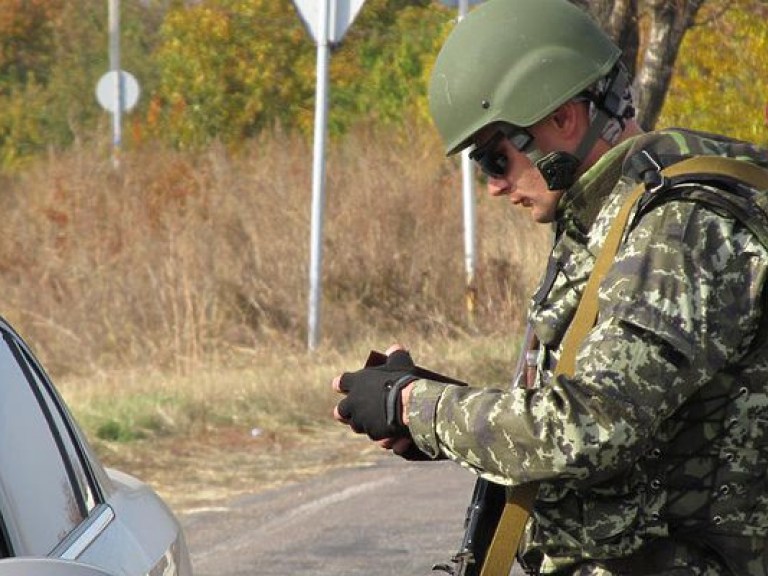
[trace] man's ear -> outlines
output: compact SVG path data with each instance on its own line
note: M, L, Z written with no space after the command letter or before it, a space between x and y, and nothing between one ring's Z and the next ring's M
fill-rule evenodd
M550 117L554 125L562 134L565 138L571 136L578 127L580 121L580 117L583 113L583 106L581 102L568 101L560 106Z

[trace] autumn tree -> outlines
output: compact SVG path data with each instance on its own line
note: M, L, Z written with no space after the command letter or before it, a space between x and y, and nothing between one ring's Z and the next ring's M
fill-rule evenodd
M161 78L153 101L158 127L173 134L177 143L186 146L200 145L215 137L233 143L253 135L265 127L281 122L290 123L312 113L314 54L311 42L294 12L289 0L216 0L178 7L169 12L161 29L162 42L154 58Z
M695 23L697 13L708 0L570 0L591 13L604 29L623 50L625 62L635 78L634 85L639 122L644 129L651 130L655 125L669 85L680 45L686 33Z
M310 132L313 124L316 77L316 51L314 42L302 25L290 0L204 0L190 5L180 4L168 13L162 28L162 43L155 57L161 81L152 104L151 123L182 146L197 146L215 138L235 143L275 124ZM429 62L430 53L436 53L442 24L448 20L445 12L435 9L431 0L368 0L342 43L334 48L330 64L331 95L330 124L332 133L341 133L351 124L363 118L387 121L400 119L424 97L423 69Z
M50 68L53 55L53 34L64 0L29 0L23 3L16 0L0 0L0 89L6 90L12 84L22 84L33 76L44 82Z
M89 138L105 114L96 101L94 92L98 78L108 70L107 4L102 0L80 0L73 2L62 0L0 0L0 165L7 167L17 164L25 158L48 149L67 146L79 138ZM122 67L132 72L139 78L144 91L153 91L153 67L149 55L154 49L155 36L164 9L149 2L124 2L121 7Z
M738 100L738 95L729 89L734 83L746 90L746 100L753 100L760 90L750 90L737 79L741 77L752 77L759 84L764 75L765 42L767 0L571 0L589 11L624 51L624 61L633 73L639 122L644 129L651 131L657 124L676 73L688 74L688 79L706 77L710 83L680 82L675 97L684 99L690 104L679 104L684 108L695 102L719 100L725 95ZM685 66L678 65L679 51L690 34L694 38L687 42L689 53ZM738 125L743 109L736 101L725 108L740 111L729 116ZM709 130L727 129L734 125L732 121L718 123L709 122ZM754 129L744 131L745 137L757 136ZM717 90L714 85L726 84L725 90ZM754 110L757 104L745 102L748 108ZM709 56L713 61L706 65L701 62ZM671 116L681 118L678 111ZM681 86L686 86L685 93L681 93ZM701 47L705 51L696 54ZM699 64L690 64L695 59Z
M298 17L292 0L146 0L121 3L122 67L138 77L143 94L137 110L127 118L126 138L161 138L183 147L202 146L214 139L236 144L274 125L311 133L314 116L316 47ZM676 105L665 109L665 118L685 119L687 106L731 98L721 106L720 117L732 123L751 116L765 97L763 62L766 0L570 0L590 11L622 48L627 65L634 72L639 118L646 130L655 127L671 83ZM108 68L107 6L103 0L0 0L0 164L7 166L47 148L65 146L105 128L107 115L96 103L93 93L97 80ZM331 57L330 132L338 135L357 122L371 122L382 127L418 117L428 120L426 90L432 64L448 31L455 25L456 10L433 0L366 0L359 16ZM698 50L702 46L696 63L689 57L680 65L678 51L685 45L689 54ZM757 134L754 124L745 134Z
M434 2L414 2L369 0L371 4L350 31L349 37L338 53L337 84L334 88L336 102L340 107L341 113L355 121L363 119L385 124L398 122L419 114L426 120L426 97L429 74L442 42L453 24L453 14L447 10L435 9ZM344 70L355 73L343 75Z
M62 6L62 0L32 0L23 3L16 0L0 0L0 111L0 163L9 165L27 150L37 148L45 140L44 117L44 111L49 101L43 89L49 77L53 56L53 30Z
M736 137L768 145L768 20L768 2L761 0L736 0L723 4L712 3L701 10L698 25L692 28L683 43L668 95L662 110L661 121L666 125L684 125L707 131L723 132Z

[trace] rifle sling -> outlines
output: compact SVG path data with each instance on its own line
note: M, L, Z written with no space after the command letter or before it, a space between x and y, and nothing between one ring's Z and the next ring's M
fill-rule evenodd
M630 216L636 203L646 191L646 187L642 182L631 192L618 213L607 235L585 288L573 320L564 338L561 356L555 371L555 377L561 375L570 376L574 374L576 354L581 343L595 324L598 312L598 288L603 278L612 265L623 237ZM507 499L480 573L481 576L509 576L520 541L538 492L539 482L530 482L509 488L506 493ZM660 172L664 177L671 177L686 174L708 174L731 177L758 189L768 190L768 171L750 163L725 157L696 156L671 165Z

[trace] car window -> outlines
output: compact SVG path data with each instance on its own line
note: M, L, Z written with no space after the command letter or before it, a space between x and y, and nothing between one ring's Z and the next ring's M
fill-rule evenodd
M83 520L93 499L88 490L82 493L82 486L87 485L87 479L76 458L69 460L77 453L54 401L11 334L4 332L0 342L0 453L0 508L8 540L15 555L47 555L72 530Z
M86 513L91 511L102 500L97 494L97 486L85 463L88 461L84 448L80 443L81 439L73 428L72 420L61 399L53 388L47 376L37 361L24 346L20 345L22 357L29 367L29 375L34 381L40 392L39 398L45 402L53 420L53 428L60 433L60 445L66 452L68 461L71 465L72 473L77 484L77 491L82 497Z

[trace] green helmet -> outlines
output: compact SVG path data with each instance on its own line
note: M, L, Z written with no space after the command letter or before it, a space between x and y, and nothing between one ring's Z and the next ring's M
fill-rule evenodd
M430 111L443 140L447 154L454 154L470 145L472 136L483 127L494 122L504 122L524 128L532 125L609 73L619 59L621 51L599 27L586 12L565 0L490 0L473 10L457 24L439 53L432 73L429 91Z

